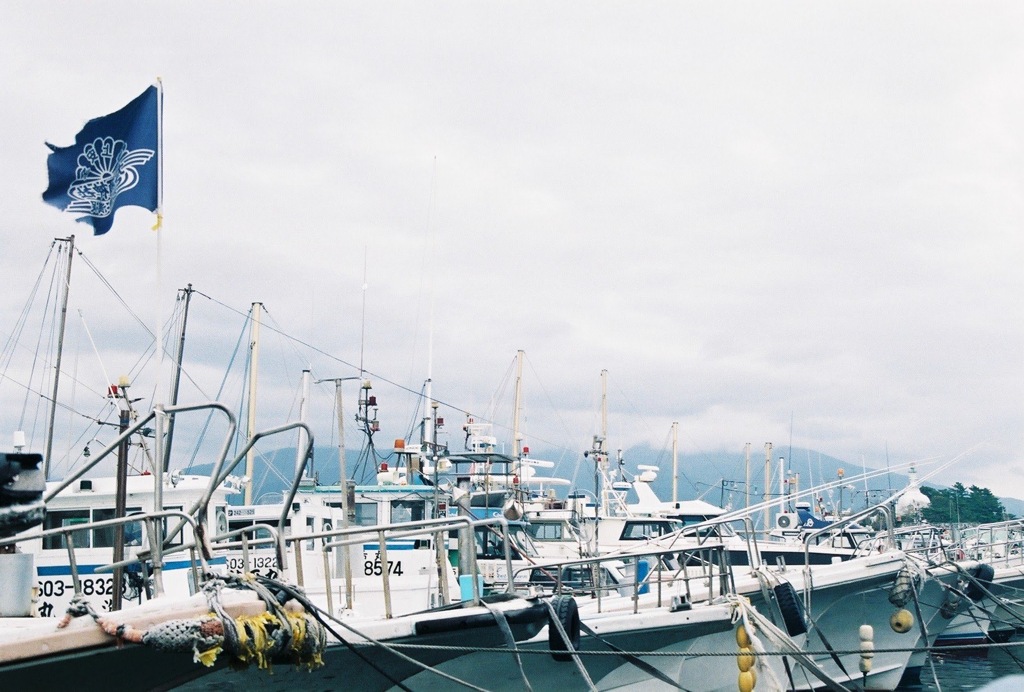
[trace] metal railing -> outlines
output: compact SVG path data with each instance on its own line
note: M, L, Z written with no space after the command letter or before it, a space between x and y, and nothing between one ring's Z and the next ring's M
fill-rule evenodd
M565 561L551 562L519 568L514 574L527 572L536 577L528 581L534 588L552 588L554 593L589 594L596 599L599 613L603 608L603 599L614 595L631 597L635 613L638 609L641 594L654 593L653 600L657 607L666 605L666 591L671 590L671 597L678 599L681 591L684 602L691 603L697 600L708 600L736 592L730 565L722 545L707 545L693 548L651 548L622 551L601 556ZM570 580L566 577L586 572L590 573L590 580ZM627 582L612 582L615 573L621 574ZM645 574L641 575L641 564L648 566ZM697 582L703 587L698 590L692 586Z

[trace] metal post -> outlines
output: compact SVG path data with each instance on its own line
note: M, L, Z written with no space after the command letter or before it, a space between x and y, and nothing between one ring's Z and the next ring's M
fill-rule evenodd
M120 443L118 449L116 475L116 487L114 519L120 519L126 516L126 492L129 438L125 437ZM129 426L130 416L130 410L127 395L127 386L123 381L117 392L120 407L119 418L119 434L123 435ZM120 610L122 603L122 592L121 585L123 574L123 567L117 566L113 571L112 611ZM113 562L120 563L124 558L124 523L118 523L114 528ZM112 386L110 395L114 396L114 390Z
M342 528L346 530L349 526L349 513L347 467L344 425L342 382L361 378L357 377L345 377L317 381L317 383L332 381L335 385L335 395L337 414L339 467L339 484L342 497L341 501L342 509ZM345 609L352 608L354 594L353 590L352 571L350 562L351 552L348 546L340 547L342 551L341 565L345 582Z
M255 433L256 403L256 391L258 370L259 348L259 334L262 303L254 302L251 307L252 318L250 348L251 352L249 378L249 390L247 420L247 439L251 440ZM252 493L255 458L255 450L251 447L246 453L246 470L245 475L248 480L246 484L243 501L245 505L251 505L253 501Z
M177 406L180 383L189 307L191 296L193 292L192 284L188 284L186 288L182 290L185 302L184 304L182 322L178 345L175 358L174 371L174 376L172 380L169 406ZM162 461L162 467L164 471L168 471L172 445L175 417L170 415L168 422L165 450L165 455Z
M43 470L44 480L48 480L48 475L51 462L53 443L53 435L56 412L58 391L61 368L63 345L67 312L68 297L70 289L71 269L74 250L74 243L75 235L71 236L65 239L58 239L58 242L68 242L68 258L62 299L61 316L58 330L56 358L54 368L54 375L46 443L46 451L43 463Z

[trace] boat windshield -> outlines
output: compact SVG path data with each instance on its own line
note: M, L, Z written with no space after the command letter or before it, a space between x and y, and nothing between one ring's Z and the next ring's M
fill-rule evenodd
M501 531L489 526L478 526L475 531L477 545L478 559L501 559L505 558L503 535ZM539 558L539 553L525 525L520 523L509 523L508 528L508 535L510 540L511 558L515 560L526 558Z
M639 519L626 521L619 540L642 540L656 537L677 531L683 528L683 522L673 519Z
M577 542L578 536L574 528L568 522L560 521L537 521L531 520L527 527L531 536L535 541L550 542Z

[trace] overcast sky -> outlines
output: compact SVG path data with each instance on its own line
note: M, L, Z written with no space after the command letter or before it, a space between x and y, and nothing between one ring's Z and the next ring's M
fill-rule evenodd
M385 444L406 434L416 413L413 395L430 373L455 447L465 410L510 425L511 390L504 383L518 348L526 351L523 424L527 445L555 450L574 463L600 427L600 371L608 369L609 445L665 444L672 421L680 422L680 449L688 453L795 445L868 465L971 453L947 478L1024 498L1024 278L1024 150L1024 7L1018 2L536 2L65 2L13 0L0 4L0 124L5 342L54 239L68 235L150 327L171 316L175 292L190 282L207 297L195 301L185 361L194 381L182 391L185 398L215 397L252 301L265 302L268 323L318 350L268 338L261 356L260 420L264 428L294 416L294 393L303 364L318 378L356 375L360 358L375 379ZM39 199L47 184L44 141L67 146L87 119L119 109L159 77L164 84L165 224L158 243L149 212L122 209L110 234L100 237ZM77 336L78 409L102 409L102 382L132 367L140 355L121 307L84 283L73 285L69 332L88 326L94 345ZM1 383L5 430L16 426L25 396L13 363ZM316 435L323 444L333 439L330 385L320 385ZM348 384L345 406L354 408L356 385Z

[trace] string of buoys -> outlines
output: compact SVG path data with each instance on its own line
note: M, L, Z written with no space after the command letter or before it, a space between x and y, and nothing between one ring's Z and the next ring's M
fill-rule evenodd
M756 685L756 673L754 667L756 659L751 647L752 642L744 624L739 624L736 630L736 639L739 649L737 656L737 665L739 669L738 684L739 692L752 692Z

